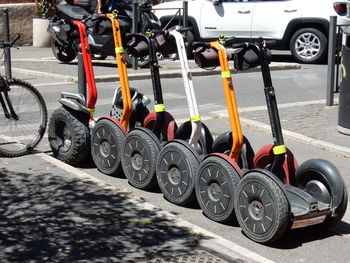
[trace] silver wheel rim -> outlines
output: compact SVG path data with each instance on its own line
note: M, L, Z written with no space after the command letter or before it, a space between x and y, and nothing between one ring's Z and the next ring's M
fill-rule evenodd
M319 54L321 47L320 39L319 39L317 35L316 35L312 33L309 32L299 35L295 42L295 50L299 57L300 57L306 60L310 60L314 58Z

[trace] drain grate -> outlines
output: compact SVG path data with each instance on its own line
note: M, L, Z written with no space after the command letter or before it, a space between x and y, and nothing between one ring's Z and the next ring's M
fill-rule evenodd
M181 253L177 255L173 255L168 257L158 257L151 260L144 261L141 263L229 263L233 261L230 261L230 262L208 252L209 251L201 250L193 250L193 251L183 254ZM238 261L236 262L240 262L242 261Z

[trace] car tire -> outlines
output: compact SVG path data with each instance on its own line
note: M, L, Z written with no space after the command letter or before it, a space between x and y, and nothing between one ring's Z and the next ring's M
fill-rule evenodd
M324 34L320 31L314 28L303 28L296 31L293 35L290 41L290 50L294 58L297 62L304 63L317 63L321 61L326 55L327 47L327 40Z

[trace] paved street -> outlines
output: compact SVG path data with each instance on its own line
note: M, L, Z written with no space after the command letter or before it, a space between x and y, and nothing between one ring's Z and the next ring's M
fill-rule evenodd
M24 258L29 262L45 261L50 262L129 262L140 262L159 259L165 262L177 262L173 257L177 255L177 259L198 255L210 256L217 261L203 261L208 262L289 262L347 262L350 255L348 251L350 244L350 211L346 213L343 222L331 230L303 229L292 231L272 246L264 246L253 242L243 235L239 227L215 223L203 216L197 206L180 208L165 201L158 189L152 192L141 191L131 187L123 176L113 177L103 175L92 165L88 163L76 168L65 165L52 157L46 136L38 148L39 153L18 158L0 158L0 194L2 202L0 208L1 220L0 257L8 261L20 262ZM293 151L299 163L311 158L324 158L334 163L343 175L348 191L350 190L349 164L350 150L350 137L336 132L338 106L325 107L326 79L326 65L300 65L272 62L272 76L279 104L282 126L285 131L286 145ZM13 75L34 84L44 96L50 114L60 105L57 101L61 91L76 91L76 84L70 81L76 77L76 64L65 65L57 63L48 49L34 49L30 47L24 47L19 50L13 50ZM264 99L260 72L234 74L234 82L244 133L256 151L262 146L272 142ZM197 76L193 78L202 118L215 136L229 129L220 76L214 72L210 76L196 69ZM162 79L166 109L181 123L188 119L188 111L177 62L163 62L161 70L168 78ZM96 117L108 114L113 93L118 84L115 80L116 71L113 59L96 63L94 68L98 81L99 96L96 108ZM131 84L151 98L150 80L137 80L149 76L149 70L145 69L135 72L130 69Z

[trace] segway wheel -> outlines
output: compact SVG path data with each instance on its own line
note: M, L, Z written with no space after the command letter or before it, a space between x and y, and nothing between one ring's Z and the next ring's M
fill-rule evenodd
M121 153L122 143L125 138L125 134L120 126L115 122L110 119L99 119L96 124L92 132L91 152L93 160L98 170L105 174L110 175L116 175L121 173Z
M254 151L248 139L244 136L243 139L243 146L240 155L238 163L238 166L243 169L251 169L253 166ZM225 132L217 137L213 144L213 152L222 153L226 154L227 155L229 154L232 148L233 143L232 132Z
M297 162L292 152L287 148L286 157L284 162L282 166L278 171L279 172L275 173L278 178L284 183L292 185L296 184L295 183L295 175L297 168L298 167ZM275 157L273 150L274 145L270 144L265 146L258 151L254 157L253 162L253 168L259 168L264 169L269 168L272 164Z
M203 123L200 125L202 125L201 134L198 143L198 147L196 150L198 154L208 154L213 152L212 148L213 142L213 138L210 132L208 127ZM182 140L187 141L191 138L192 130L192 125L191 121L188 121L184 123L176 130L176 138Z
M175 133L177 129L177 125L173 117L170 113L166 112L164 112L164 122L162 130L160 136L160 141L163 142L173 140L175 137ZM143 126L149 130L153 130L155 126L156 122L156 112L151 112L144 120Z
M74 111L64 107L62 107L55 110L51 116L48 126L48 134L50 146L54 155L59 159L71 165L76 165L84 161L90 152L90 134L88 124L89 116L80 112Z
M156 171L158 184L165 198L171 202L178 205L185 205L195 202L194 180L200 164L200 160L198 155L187 142L179 140L175 140L166 144L160 152L157 161L157 169Z
M331 163L325 160L319 159L312 159L301 164L296 174L296 186L307 192L317 200L323 203L329 204L334 213L326 218L322 225L324 227L329 227L341 221L347 209L348 196L345 184L337 168Z
M124 173L130 184L135 187L141 189L149 189L155 187L157 182L156 177L156 167L157 157L161 148L160 143L157 137L150 131L144 128L137 128L130 131L126 137L123 144L122 151L122 165Z
M257 171L253 171L245 175L239 183L235 193L235 210L238 222L245 234L251 239L256 242L265 244L274 242L284 234L289 223L289 209L288 202L280 186L269 177Z
M235 221L234 202L234 193L240 179L241 172L237 164L236 164L225 155L212 155L204 160L204 162L200 165L198 175L195 181L195 189L198 202L204 214L213 221L226 223Z

